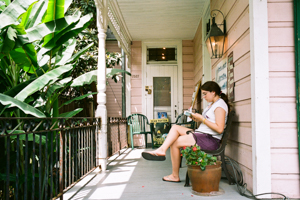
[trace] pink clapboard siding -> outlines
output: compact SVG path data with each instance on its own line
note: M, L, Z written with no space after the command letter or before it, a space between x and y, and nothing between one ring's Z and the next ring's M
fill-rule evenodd
M132 42L131 51L131 74L132 72L131 81L131 112L134 113L142 113L142 92L141 94L142 88L142 45L141 41L134 41Z
M113 79L109 79L107 80L109 84L106 87L106 96L107 116L109 117L122 117L122 82L120 81L119 80L116 84ZM116 52L121 53L121 49L118 46L118 42L116 41L106 41L106 47L107 51L112 52ZM121 68L120 64L119 66L116 66L116 68L121 69Z
M198 27L193 41L194 43L194 61L195 65L194 74L193 80L194 78L194 85L199 81L203 74L203 60L202 53L203 55L202 49L203 45L202 44L202 20L201 20Z
M133 41L131 47L131 99L131 114L136 113L142 113L142 45L141 41ZM144 135L134 135L134 146L140 146L144 145Z
M226 58L229 53L233 52L234 68L234 78L236 86L235 89L235 101L233 106L236 110L237 114L234 124L234 128L236 131L245 130L247 135L240 136L236 134L235 136L231 135L231 140L236 143L242 146L237 148L245 148L251 147L251 143L247 143L248 139L251 139L251 123L250 84L250 58L249 19L249 10L247 1L232 1L228 0L224 1L218 1L214 0L216 1L211 1L211 9L220 9L223 13L226 19L227 33L227 39L225 48L226 52L222 59L217 60L216 59L212 60L212 76L215 80L215 68L218 63L223 59ZM216 20L221 20L221 16L217 16ZM248 162L240 160L240 164L246 163ZM248 167L251 171L251 166L248 165ZM229 155L231 151L227 151ZM235 152L231 152L232 154Z
M298 152L297 135L297 121L296 104L295 73L294 40L293 0L275 1L277 0L268 0L268 7L269 53L269 65L270 105L271 134L272 184L272 191L282 193L291 198L300 198L300 184Z
M243 173L244 182L247 182L247 187L251 192L253 189L252 164L252 139L251 116L251 84L250 47L249 1L235 1L227 0L221 1L215 0L211 0L210 10L216 9L220 10L224 15L226 20L226 28L227 35L225 43L225 53L223 57L219 59L215 59L211 60L212 70L212 80L215 80L215 72L217 64L227 57L233 51L235 92L234 101L231 107L237 112L233 124L233 126L225 152L227 156L237 161ZM220 23L222 19L221 15L216 15L216 22Z
M277 192L282 193L292 198L300 198L298 147L297 138L295 86L295 69L293 23L293 0L287 0L281 1L275 0L268 0L269 36L269 66L270 102L271 154L272 192ZM248 1L233 1L227 0L223 1L211 0L210 10L217 9L222 11L225 16L227 24L226 52L223 58L211 60L212 68L212 79L215 80L215 68L222 59L226 58L229 53L233 52L235 91L235 100L233 103L233 107L236 112L236 117L234 120L233 129L226 151L226 155L238 161L243 172L245 181L248 185L248 189L252 190L253 186L252 179L252 145L251 112L251 82L250 49L249 12L249 8ZM199 52L195 47L195 74L200 71L202 66L196 61L200 60ZM200 41L197 33L193 42ZM216 21L221 20L221 16L217 16ZM285 166L279 163L287 163Z
M194 82L194 88L197 83L197 82L201 80L201 78L203 75L203 58L202 53L203 55L202 46L203 48L202 41L202 20L201 20L197 29L195 36L193 40L194 44L194 64L195 62L194 74L193 78ZM200 107L193 106L200 112L201 112Z
M182 58L183 62L182 64L183 72L182 70L183 76L183 109L187 109L191 106L191 102L192 96L194 89L194 82L193 78L194 70L194 66L193 41L189 40L183 40L182 43Z

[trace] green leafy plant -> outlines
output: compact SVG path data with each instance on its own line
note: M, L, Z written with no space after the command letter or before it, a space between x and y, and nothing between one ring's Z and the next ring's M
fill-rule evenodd
M64 14L72 1L68 0L64 2L56 2L52 0L15 0L6 7L0 15L1 18L8 19L0 25L0 71L1 85L0 92L2 96L0 104L1 115L7 117L11 116L22 117L28 114L37 117L55 117L59 116L58 109L58 99L61 93L72 84L73 79L70 75L75 68L77 59L91 47L93 43L88 44L78 52L75 51L76 41L74 37L87 28L92 21L92 12L83 16L79 10L72 15L66 16ZM72 111L74 116L77 112ZM16 10L16 12L11 12L11 10Z
M75 53L79 52L83 49L88 45L92 43L94 44L88 50L78 57L74 63L75 66L70 75L73 79L73 84L67 86L63 92L60 95L59 99L62 101L67 101L86 94L97 92L98 47L98 32L96 20L92 20L87 28L81 32L76 36L76 43L74 51ZM131 74L124 70L117 68L117 65L121 65L122 61L122 57L120 53L114 52L110 52L106 51L106 79L112 79L116 82L121 81L121 77L126 74L130 76ZM93 14L93 19L97 18L96 6L94 0L72 0L72 2L67 10L66 15L73 15L78 11L85 15L91 13ZM90 94L87 98L83 99L72 104L76 107L82 107L84 108L79 115L84 116L89 114L87 107L90 107L90 104L86 102L93 102L94 109L96 109L97 103L97 95L93 95L92 99ZM74 108L71 106L61 109L65 112L70 108ZM107 80L106 83L108 86L109 82Z
M92 76L84 71L79 74L77 70L81 60L83 65L87 65L96 73L97 55L87 50L96 50L98 46L93 43L93 41L84 37L86 31L90 25L94 23L94 13L82 13L77 9L71 14L65 14L73 0L56 1L54 0L0 0L0 17L2 21L0 24L0 117L22 117L33 116L38 118L49 117L63 117L68 118L77 115L83 108L73 109L63 113L59 113L59 109L58 100L67 89L74 83L73 88L78 88L82 87L87 83L96 83L96 76ZM46 185L51 188L51 181L48 175L54 172L50 170L58 164L48 162L52 144L55 148L59 142L50 138L46 140L48 133L44 134L28 135L28 139L26 142L26 137L20 136L18 140L14 135L8 143L7 140L0 140L0 144L4 150L0 154L0 159L3 160L7 157L7 150L11 149L9 166L10 178L10 190L14 191L17 169L20 175L19 190L19 199L24 198L20 195L32 193L37 198L38 185L36 184L34 188L29 187L26 193L24 191L25 180L24 179L26 172L30 178L30 173L33 165L39 163L49 163L48 168L43 167L40 176L42 180L43 187ZM5 193L3 181L6 180L7 163L3 162L0 166L0 199L4 199ZM78 101L96 94L97 92L72 96L70 100L61 104L61 107L67 105L73 101ZM25 148L32 149L34 145L39 146L34 152L29 150L28 157L33 158L28 164L28 168L24 167L26 157L24 151ZM20 149L19 162L16 158L17 149ZM26 185L31 185L33 179L28 179ZM19 126L15 133L23 131L21 126ZM76 39L81 37L85 41L80 43ZM43 149L48 145L47 151L40 151L41 145ZM92 38L96 32L88 32ZM111 77L115 74L116 70L110 72ZM16 169L17 162L22 163ZM82 82L77 79L80 74L81 78ZM43 189L41 193L43 197L45 193ZM58 131L52 136L57 137ZM76 44L79 44L78 49ZM43 155L47 152L48 155ZM52 193L55 194L53 189Z
M87 28L93 19L92 13L83 15L79 11L71 15L64 15L72 0L59 1L49 0L22 0L6 1L0 0L0 17L4 23L0 23L0 117L19 117L34 116L38 118L47 117L71 117L83 110L82 107L65 113L58 113L58 99L60 95L66 88L72 84L73 79L70 75L72 71L76 68L76 62L80 56L86 52L94 43L90 43L75 53L76 40L74 37ZM5 140L0 140L0 144L4 150L0 154L2 161L6 156L7 151L11 151L10 155L11 161L9 162L10 182L10 188L13 192L16 184L13 183L17 169L20 173L20 200L22 194L26 194L23 189L25 184L30 185L33 181L29 178L26 184L23 178L25 173L30 174L33 165L37 163L48 163L51 148L47 148L47 152L48 156L42 155L46 152L36 148L35 154L35 162L29 162L27 170L22 163L25 163L26 157L24 151L25 148L32 149L33 145L48 146L57 146L57 141L49 138L46 142L47 133L43 134L28 135L28 140L24 137L11 137L10 143ZM7 167L6 163L0 165L0 200L5 197L3 180L5 180ZM52 173L51 168L57 164L49 164L49 168L43 168L40 177L43 179L42 184L51 186L48 174ZM19 160L20 166L17 168L16 149L20 151ZM28 193L34 193L38 190L28 188ZM33 159L34 152L31 151L28 156ZM23 126L19 126L17 131L21 133ZM58 132L54 132L54 138L57 137ZM41 192L42 196L46 193L43 189ZM79 100L74 97L71 101ZM18 118L16 123L21 123Z
M201 147L196 144L195 145L188 147L183 147L182 151L181 149L182 156L186 158L186 164L189 165L193 165L200 166L201 170L205 170L207 165L216 165L217 158L216 157L206 153L203 151L201 151Z

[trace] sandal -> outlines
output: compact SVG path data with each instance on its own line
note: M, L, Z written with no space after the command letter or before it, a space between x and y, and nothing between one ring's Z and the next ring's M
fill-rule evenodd
M155 153L146 152L142 152L142 157L147 160L158 161L163 161L167 158L163 155L159 155Z

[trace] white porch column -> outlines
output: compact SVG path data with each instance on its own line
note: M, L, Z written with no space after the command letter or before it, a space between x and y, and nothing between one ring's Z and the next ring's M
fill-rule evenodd
M97 99L97 103L98 103L95 115L97 117L101 117L101 130L98 131L98 149L96 157L97 161L97 165L101 166L102 171L105 172L106 170L107 162L106 157L107 159L107 120L106 97L106 62L105 47L105 43L107 27L107 0L96 0L95 2L97 10L97 17L98 37L99 41L98 52L98 61L97 84L97 92L98 90Z
M250 34L250 48L251 70L251 101L252 123L252 158L253 180L253 193L256 194L271 192L271 160L270 137L270 128L269 81L268 45L268 17L267 0L249 0ZM269 198L272 197L267 195L262 198Z

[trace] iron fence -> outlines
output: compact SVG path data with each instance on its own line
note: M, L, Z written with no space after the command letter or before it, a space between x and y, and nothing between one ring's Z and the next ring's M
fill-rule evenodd
M97 131L100 127L101 122L100 118L25 118L0 118L0 144L3 150L0 153L0 199L48 199L62 197L63 192L73 185L84 176L96 167L96 157Z
M108 155L109 157L115 154L116 153L120 153L120 150L128 146L127 141L127 118L115 118L109 117L108 120L107 132L108 148Z

